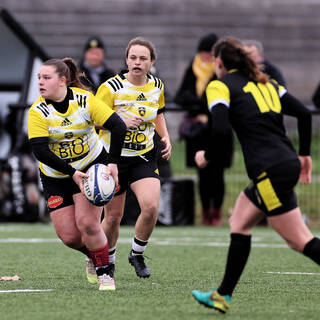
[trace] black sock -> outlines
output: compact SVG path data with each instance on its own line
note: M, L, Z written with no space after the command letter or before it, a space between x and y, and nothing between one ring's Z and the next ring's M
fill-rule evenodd
M108 265L104 265L106 266L97 266L95 267L97 275L98 276L100 276L104 274L108 274Z
M75 250L77 250L83 253L88 257L90 258L89 252L86 246L84 246L82 247Z
M307 243L304 248L303 253L303 254L311 259L319 265L320 265L320 239L315 237Z
M224 277L220 286L218 289L218 293L222 295L230 295L231 297L233 291L236 286L239 279L247 262L250 253L251 243L251 236L233 233L231 235L231 241L229 247L228 255Z

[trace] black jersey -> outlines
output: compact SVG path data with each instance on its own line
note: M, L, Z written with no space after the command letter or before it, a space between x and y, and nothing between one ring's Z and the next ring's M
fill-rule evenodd
M247 76L236 70L230 70L228 74L224 76L219 80L212 81L208 86L206 91L208 102L208 106L211 112L216 108L222 108L224 113L228 109L229 120L237 135L242 148L246 167L248 174L251 179L255 178L261 173L267 169L285 161L297 158L297 154L292 144L286 135L285 128L283 122L283 112L282 97L287 94L287 90L283 87L271 82L264 84L251 81ZM310 112L302 106L306 113ZM224 125L223 123L218 123L220 127ZM299 104L299 110L301 113L301 107ZM291 115L295 115L293 111Z

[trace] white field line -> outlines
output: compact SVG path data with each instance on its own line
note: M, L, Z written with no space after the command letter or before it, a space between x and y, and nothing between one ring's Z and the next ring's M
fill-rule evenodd
M0 290L0 293L15 293L32 292L44 292L53 291L53 289L42 289L44 290L36 289L17 289L15 290Z
M263 273L270 274L275 274L290 275L320 275L320 273L316 273L302 272L265 272Z
M194 237L185 237L181 238L177 237L178 238L168 238L164 239L158 238L153 238L149 241L154 245L169 246L187 246L194 245L192 246L213 247L229 247L229 242L222 238L221 241L215 241L213 242L206 239ZM26 244L47 243L60 243L62 240L55 238L7 238L5 239L0 239L0 243L22 243ZM263 243L252 243L252 247L267 248L288 248L287 244ZM122 243L126 244L132 242L132 238L120 238L117 243ZM257 239L262 240L261 237Z
M8 238L4 239L0 239L0 243L44 243L57 242L61 242L61 240L57 238L54 239L50 238Z

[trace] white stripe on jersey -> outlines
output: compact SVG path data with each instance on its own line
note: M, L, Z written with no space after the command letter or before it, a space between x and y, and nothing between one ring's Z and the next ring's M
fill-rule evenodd
M217 100L213 100L208 107L211 112L213 110L211 109L215 106L219 104L222 104L226 106L227 107L231 106L230 105L228 101L224 99L215 99Z

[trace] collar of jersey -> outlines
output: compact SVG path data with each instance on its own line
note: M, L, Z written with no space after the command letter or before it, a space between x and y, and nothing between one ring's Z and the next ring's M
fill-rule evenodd
M233 73L238 71L238 69L234 68L229 70L228 69L228 73Z
M67 88L67 94L64 100L60 102L56 102L48 99L45 99L47 105L49 104L53 105L54 108L60 113L66 113L68 109L69 103L70 100L74 100L74 98L72 90L69 88Z

